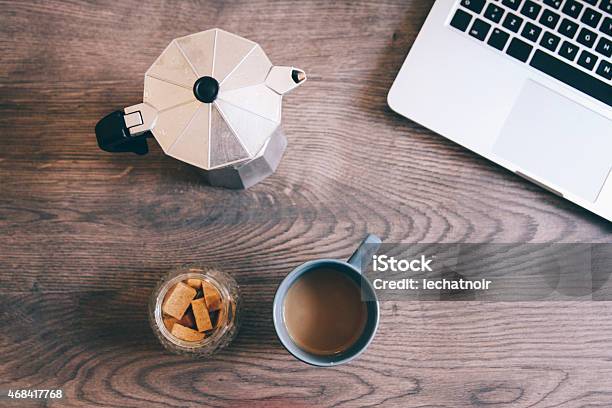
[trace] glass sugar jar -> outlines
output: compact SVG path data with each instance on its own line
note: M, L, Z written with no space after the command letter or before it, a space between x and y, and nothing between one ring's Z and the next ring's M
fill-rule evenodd
M210 356L230 344L237 335L240 324L241 299L238 284L231 276L215 267L187 266L169 272L156 286L151 296L149 304L149 317L151 328L163 346L171 352L199 357Z

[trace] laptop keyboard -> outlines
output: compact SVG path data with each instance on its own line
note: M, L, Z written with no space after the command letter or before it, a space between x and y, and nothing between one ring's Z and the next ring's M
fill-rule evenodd
M564 83L612 107L612 0L459 0L450 20L450 26L467 34L483 44L500 52Z

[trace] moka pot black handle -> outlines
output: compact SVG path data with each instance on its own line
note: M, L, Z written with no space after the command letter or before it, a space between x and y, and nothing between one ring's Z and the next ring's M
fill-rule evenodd
M99 146L102 150L109 152L131 152L142 156L148 152L148 147L146 138L152 136L150 132L141 133L135 136L131 134L125 120L125 116L123 111L118 110L107 115L98 122L95 127L96 138Z

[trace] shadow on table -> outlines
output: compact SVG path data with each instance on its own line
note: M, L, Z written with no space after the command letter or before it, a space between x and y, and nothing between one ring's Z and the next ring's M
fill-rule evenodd
M119 291L102 290L79 293L75 307L76 319L63 322L66 326L58 332L72 333L75 341L96 349L120 348L146 350L164 352L163 348L154 335L149 323L147 305L152 288L133 288L133 290ZM245 350L266 352L283 350L275 335L272 319L272 297L267 295L265 299L249 296L248 292L243 295L243 308L241 314L242 325L237 337L231 345L221 353L226 356L243 353ZM270 291L272 294L277 285L269 284Z

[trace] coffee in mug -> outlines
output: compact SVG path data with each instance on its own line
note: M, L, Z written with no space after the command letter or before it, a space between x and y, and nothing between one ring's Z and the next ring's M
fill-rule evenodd
M328 268L322 268L313 270L305 274L290 287L284 300L283 309L283 318L289 335L298 347L307 352L318 355L329 355L343 352L352 346L359 338L363 332L367 319L367 312L366 303L362 301L360 288L350 277L340 271Z

